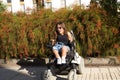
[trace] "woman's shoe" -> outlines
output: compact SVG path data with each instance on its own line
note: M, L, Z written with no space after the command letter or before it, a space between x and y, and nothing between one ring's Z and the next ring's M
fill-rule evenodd
M62 64L61 58L58 58L57 60L57 64Z

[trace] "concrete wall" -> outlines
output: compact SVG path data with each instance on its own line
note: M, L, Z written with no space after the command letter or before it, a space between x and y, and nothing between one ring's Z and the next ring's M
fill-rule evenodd
M25 13L27 11L29 14L34 7L33 6L33 0L24 0L25 8Z
M12 12L15 12L20 11L20 1L18 0L12 0Z
M7 10L13 12L14 13L20 11L26 12L27 9L30 8L28 9L33 9L33 0L24 0L24 3L22 4L20 4L20 0L11 0L11 4L9 4L8 5L7 0L3 0L3 2L6 6L7 4Z
M50 2L51 3L47 3L47 0L45 0L45 8L52 8L52 10L57 10L64 7L71 8L72 8L73 5L84 5L85 7L89 5L91 0L49 0ZM50 5L51 5L51 6L50 7Z
M84 5L85 7L89 5L91 0L48 0L50 1L48 4L47 0L44 1L45 7L46 8L50 8L54 11L60 9L60 8L64 8L65 7L70 8L74 5L76 4L79 5ZM31 11L29 10L34 8L33 1L34 0L24 0L24 4L20 4L20 0L10 0L12 1L11 4L12 5L8 5L7 0L3 0L4 5L5 4L9 6L8 7L7 10L13 12L21 11L26 12L28 12L28 10Z
M85 7L89 5L91 0L81 0L81 5L84 5Z

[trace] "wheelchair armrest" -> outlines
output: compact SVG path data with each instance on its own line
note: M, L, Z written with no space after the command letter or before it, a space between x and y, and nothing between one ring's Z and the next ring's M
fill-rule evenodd
M53 45L52 46L52 42L48 42L50 43L47 43L46 47L50 49L52 49Z
M68 44L71 50L75 49L75 44L73 40L72 42L68 42L70 43Z

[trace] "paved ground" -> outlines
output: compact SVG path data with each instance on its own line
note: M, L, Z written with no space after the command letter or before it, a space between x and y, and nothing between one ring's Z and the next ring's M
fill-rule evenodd
M38 63L35 63L33 65L32 61L27 61L28 64L26 65L28 66L24 65L19 64L23 61L19 61L13 60L11 61L6 64L3 63L3 61L0 61L0 80L41 80L41 73L45 70L47 69L46 66L40 64L39 66ZM120 80L120 66L118 65L116 66L85 66L85 69L83 74L77 76L78 78L78 80ZM56 75L58 76L54 76L50 77L53 78L50 80L67 80L67 75ZM42 60L44 64L45 61ZM99 60L102 61L104 60ZM36 66L31 66L34 65ZM88 60L87 62L89 62ZM37 66L35 65L37 64Z
M47 68L44 66L45 67L35 66L37 67L33 66L34 67L26 66L28 67L22 66L22 67L18 65L15 66L14 64L13 66L11 65L7 66L4 66L0 68L0 80L41 80L41 75L42 71L43 71ZM120 80L120 67L118 66L106 66L92 67L88 66L90 67L85 67L84 73L80 75L76 76L78 77L78 80ZM50 77L53 78L50 80L67 80L67 75L56 75L58 76L54 76Z

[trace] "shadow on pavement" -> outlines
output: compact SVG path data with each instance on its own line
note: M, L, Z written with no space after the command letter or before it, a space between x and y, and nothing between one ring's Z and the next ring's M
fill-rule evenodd
M16 63L22 67L29 66L46 66L46 64L45 59L40 59L36 58L32 59L28 58L29 59L21 59Z
M31 75L29 76L36 78L32 80L41 80L41 72L46 68L42 69L41 67L45 67L46 66L45 59L40 59L34 58L36 59L21 59L17 62L17 66L18 64L20 66L19 70L27 70L28 75Z
M46 70L47 69L47 65L46 64L45 59L22 59L18 61L17 64L18 65L20 66L19 70L27 70L27 72L30 76L31 79L26 79L28 80L41 80L41 76L42 72ZM54 80L67 80L67 79L62 77L56 76L57 77L52 79ZM19 80L18 78L17 80ZM26 80L25 78L24 80ZM33 79L33 78L34 78L35 79ZM0 78L0 80L1 80L1 79Z
M26 74L17 71L11 70L12 69L0 68L0 80L38 80L36 77L33 77ZM39 80L41 80L39 79Z

